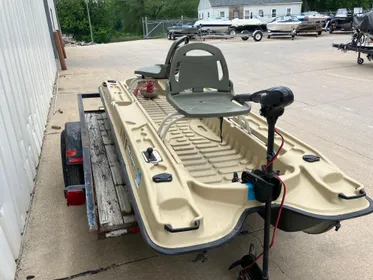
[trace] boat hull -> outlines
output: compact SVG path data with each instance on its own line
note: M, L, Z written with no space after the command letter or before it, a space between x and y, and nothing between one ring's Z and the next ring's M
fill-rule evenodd
M198 27L199 27L200 31L204 33L227 33L229 28L232 26L232 22L228 20L199 20L201 21L197 21L194 25Z
M196 27L180 27L174 26L176 27L169 27L168 30L169 33L184 35L193 34L197 34L198 32L198 28Z
M232 26L230 25L216 25L210 24L212 25L202 25L200 28L200 29L202 32L211 33L227 33L229 28Z
M156 87L160 95L155 99L136 98L129 90L130 80L125 83L108 81L99 89L112 129L132 205L143 236L149 245L159 253L170 255L189 253L223 245L239 233L247 216L253 213L263 214L264 205L249 196L249 187L244 184L232 182L233 173L257 168L265 163L265 154L266 124L263 119L252 113L244 118L250 121L252 132L251 136L239 124L239 119L223 119L223 143L220 142L218 120L213 119L199 120L186 120L172 128L163 142L157 133L160 122L173 109L164 96L165 87L158 81ZM287 195L284 206L284 213L280 222L280 228L286 231L304 231L312 233L322 233L329 229L339 221L368 214L373 211L372 203L369 198L363 197L346 200L337 197L342 193L348 196L355 196L357 188L362 189L361 185L349 178L319 153L285 132L281 131L288 141L274 168L282 171L280 175L287 185ZM157 164L149 164L144 159L144 153L150 145L163 159ZM160 173L172 174L172 182L158 183L151 178ZM317 154L322 159L321 163L307 163L301 158L305 154ZM281 201L281 195L272 205L273 217L275 217ZM169 227L181 230L171 233ZM278 148L280 139L276 138L275 141Z
M267 29L272 32L291 32L297 28L301 23L301 22L275 22L267 24Z
M306 33L315 32L321 35L323 28L324 27L320 24L322 23L312 22L303 21L300 25L299 24L296 30L297 33Z
M232 31L236 32L234 33L239 33L247 31L248 32L252 33L258 30L262 31L263 32L267 31L267 25L265 24L260 24L256 25L247 25L233 26L229 28L230 33Z
M331 23L331 27L333 30L346 31L352 31L353 29L353 18L339 18L337 17L333 19Z

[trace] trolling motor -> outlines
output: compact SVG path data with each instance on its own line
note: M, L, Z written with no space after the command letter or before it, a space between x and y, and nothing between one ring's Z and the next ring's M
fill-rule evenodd
M269 280L269 260L270 238L271 207L272 201L276 200L281 194L282 185L281 181L277 178L278 173L273 170L273 164L275 160L274 146L275 126L278 118L284 114L285 107L293 103L294 99L293 93L289 88L281 86L282 87L274 87L251 94L243 94L235 95L231 100L242 104L245 102L253 102L261 104L260 114L267 119L268 127L267 160L267 165L261 169L254 170L253 172L243 172L241 180L245 184L249 183L253 185L256 200L265 204L264 225L264 232L263 269L260 269L256 262L258 259L251 253L245 256L240 260L232 264L229 269L233 268L240 265L244 268L244 276L240 272L239 279L246 279L241 276L249 277L252 280Z

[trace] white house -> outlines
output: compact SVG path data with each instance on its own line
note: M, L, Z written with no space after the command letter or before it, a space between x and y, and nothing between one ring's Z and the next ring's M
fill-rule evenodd
M302 4L302 0L200 0L198 8L198 15L199 19L216 18L226 18L233 19L235 18L246 19L257 16L267 18L286 15L295 15L301 13Z

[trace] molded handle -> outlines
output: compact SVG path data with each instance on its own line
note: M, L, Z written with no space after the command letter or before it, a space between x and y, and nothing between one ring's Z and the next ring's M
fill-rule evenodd
M349 200L358 199L366 196L366 192L364 190L360 190L359 193L359 195L355 196L349 196L349 197L342 193L341 193L337 196L342 199Z
M171 228L173 227L169 224L165 224L163 228L169 232L174 233L190 231L194 230L198 230L200 225L200 221L198 220L194 222L194 226L182 228Z

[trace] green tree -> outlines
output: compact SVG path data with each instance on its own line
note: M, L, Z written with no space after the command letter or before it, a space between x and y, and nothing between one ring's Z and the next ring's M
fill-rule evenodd
M71 34L78 40L89 40L89 26L86 9L83 1L69 0L57 0L56 4L60 23L62 29L64 33Z
M73 35L76 40L90 41L90 31L87 10L85 0L57 0L56 5L61 27L64 33ZM93 30L93 36L96 43L109 42L115 30L113 27L115 21L113 9L113 2L106 0L88 0L88 2Z
M372 0L303 0L303 8L306 12L307 10L326 11L331 11L335 12L337 9L342 8L352 9L355 7L361 7L365 9L371 8L372 4Z

